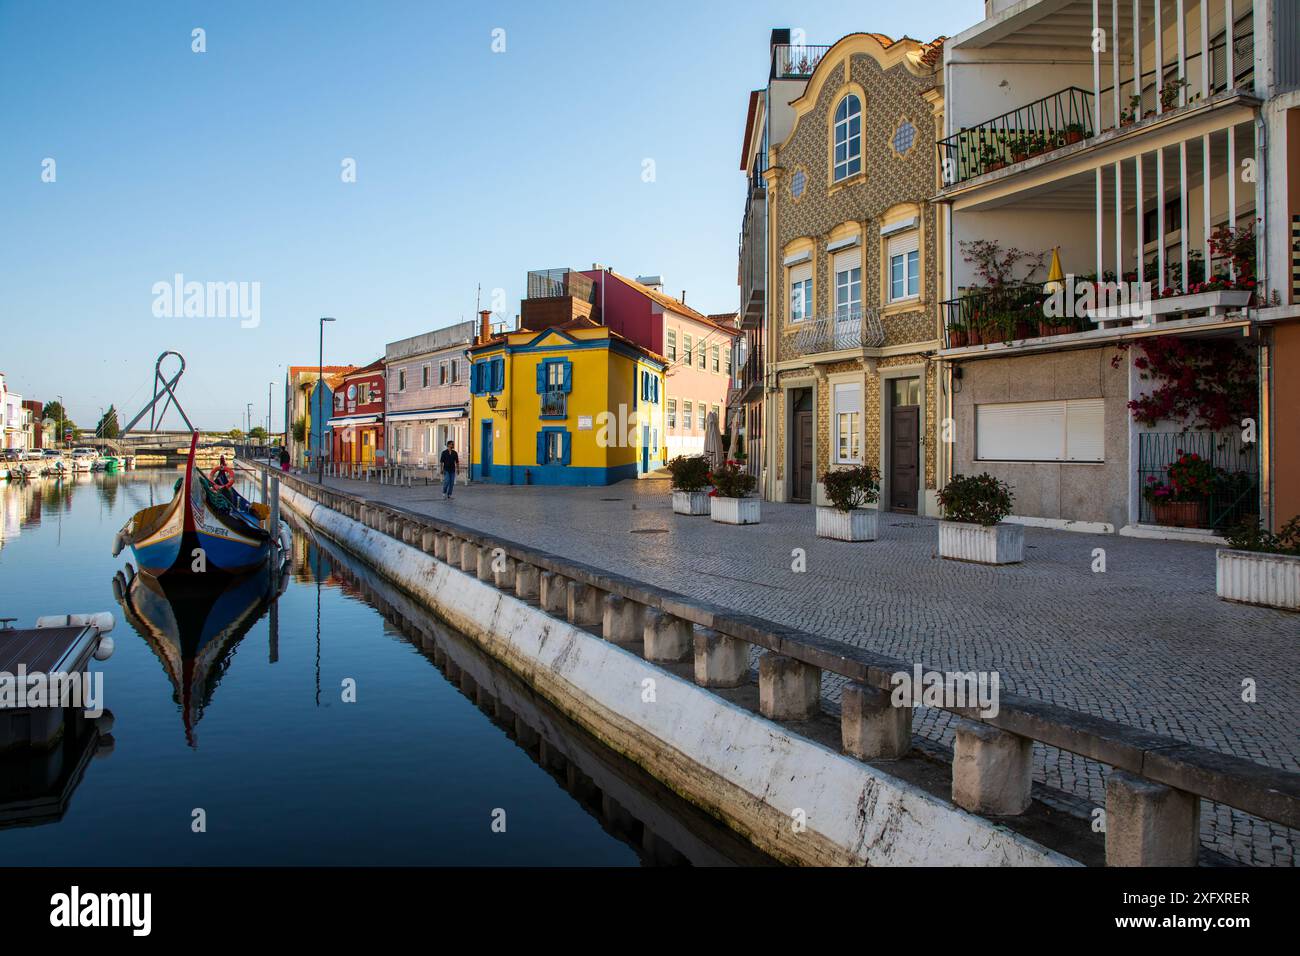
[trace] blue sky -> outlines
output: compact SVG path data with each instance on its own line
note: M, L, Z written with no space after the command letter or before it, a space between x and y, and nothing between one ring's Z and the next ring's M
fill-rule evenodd
M513 319L528 269L605 263L628 274L655 273L702 312L736 308L736 245L744 196L738 161L748 90L765 82L769 31L775 27L802 28L814 45L862 30L924 38L959 32L982 17L980 0L938 0L877 10L859 2L482 3L96 2L72 3L0 0L0 366L13 390L44 401L61 392L78 425L90 426L109 402L130 416L148 396L156 355L175 348L189 361L180 396L195 422L204 428L235 427L253 402L255 425L266 416L268 383L276 382L274 428L279 429L284 366L317 362L317 316L337 316L326 335L326 363L364 363L381 356L384 343L472 317L479 283L486 308L498 288ZM260 325L242 329L237 318L155 317L153 286L179 273L188 281L260 283ZM191 30L206 30L206 53L191 52ZM342 182L342 163L356 162L356 183ZM54 159L55 182L41 181L45 159ZM491 50L496 28L504 29L505 53ZM654 160L654 182L642 180L645 159Z

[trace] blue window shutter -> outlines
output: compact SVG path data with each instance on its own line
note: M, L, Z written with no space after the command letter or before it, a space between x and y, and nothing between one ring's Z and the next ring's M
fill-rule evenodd
M497 357L492 360L492 370L493 376L492 390L498 392L504 389L504 357Z
M476 395L481 394L479 386L480 371L481 367L480 363L474 363L470 369L470 388L471 394Z
M538 394L544 393L546 389L547 377L547 363L543 361L539 361L536 367L536 390Z
M562 377L563 385L562 389L565 394L570 393L572 389L572 362L566 359L562 361L563 375Z
M567 430L562 432L558 433L558 440L562 441L562 453L561 460L563 465L569 465L571 460L571 435Z
M546 432L540 430L537 434L537 464L542 465L546 463Z

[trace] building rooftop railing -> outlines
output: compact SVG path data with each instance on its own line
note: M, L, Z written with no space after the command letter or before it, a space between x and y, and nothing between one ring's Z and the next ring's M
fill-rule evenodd
M527 298L532 299L572 297L585 302L593 302L595 285L591 279L579 272L565 268L530 271L527 276Z
M772 50L771 79L800 79L810 77L823 57L830 49L831 45L813 45L777 44Z

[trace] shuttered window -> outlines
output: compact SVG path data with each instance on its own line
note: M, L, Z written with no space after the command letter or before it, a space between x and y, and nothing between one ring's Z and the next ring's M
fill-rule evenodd
M984 404L976 406L976 456L979 460L1104 462L1104 399L1093 399L1016 403Z
M862 405L862 389L859 383L838 383L834 385L832 418L835 428L835 462L859 464L861 460L860 443L860 428Z
M892 237L888 240L889 298L893 301L917 297L919 293L919 233L914 230Z

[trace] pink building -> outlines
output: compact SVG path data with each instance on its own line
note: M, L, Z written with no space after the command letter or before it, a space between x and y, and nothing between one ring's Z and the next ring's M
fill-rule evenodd
M735 315L708 317L665 293L659 276L642 276L634 280L605 268L582 273L595 282L594 301L605 325L639 345L668 359L666 375L665 430L668 457L702 453L708 412L717 412L720 430L725 431L728 395L732 379L734 346L741 332L735 325Z

